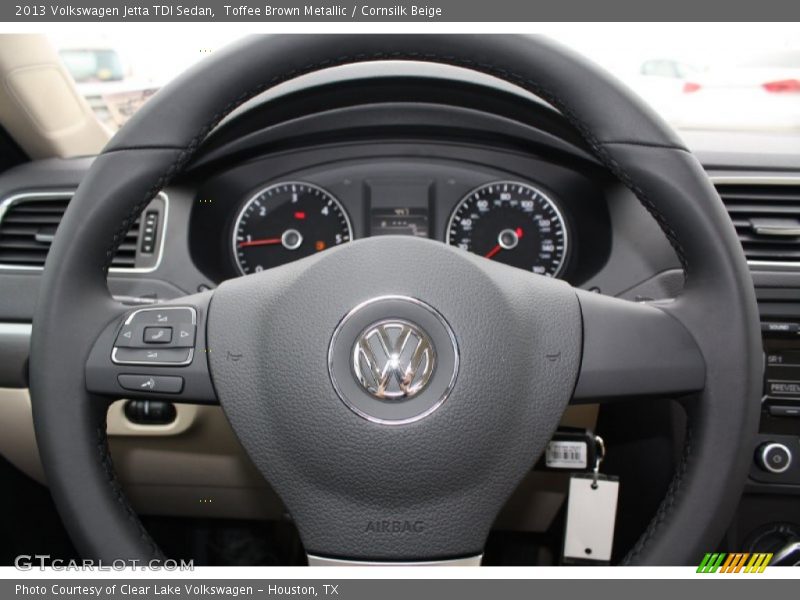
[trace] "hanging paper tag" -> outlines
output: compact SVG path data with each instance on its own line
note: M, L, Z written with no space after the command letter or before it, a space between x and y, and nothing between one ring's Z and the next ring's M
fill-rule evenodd
M619 479L599 474L595 477L594 473L573 475L570 479L563 558L565 563L578 564L607 564L611 557L619 488Z

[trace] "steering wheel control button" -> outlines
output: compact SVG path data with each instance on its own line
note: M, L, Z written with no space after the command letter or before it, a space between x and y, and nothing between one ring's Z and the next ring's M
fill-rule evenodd
M174 328L174 335L170 345L173 347L194 347L195 341L196 329L195 325L189 324L180 324Z
M145 327L143 338L145 343L150 344L168 344L172 341L173 333L172 327Z
M787 471L790 467L792 463L793 457L789 448L783 444L774 442L768 442L758 448L756 454L756 461L759 467L765 471L775 474L781 474Z
M196 313L194 308L190 307L155 307L153 308L141 309L132 313L127 322L132 324L165 326L174 325L181 323L196 323Z
M117 336L115 343L115 347L129 347L135 345L136 341L135 334L136 328L129 324L127 324L122 326Z
M183 389L184 381L182 377L153 375L125 374L118 375L118 383L124 389L137 392L158 394L162 393L171 394L179 394Z
M195 360L196 353L205 358L205 324L198 319L207 313L211 293L207 293L184 300L187 304L178 306L164 305L133 309L123 315L120 320L109 323L98 337L86 362L85 373L85 384L88 391L116 398L143 396L149 398L180 401L189 400L200 403L217 403L205 360ZM167 325L153 323L166 317Z
M160 347L144 348L122 348L115 348L112 354L112 360L117 364L142 365L148 365L155 366L159 365L170 366L176 366L187 365L191 363L193 351L191 348L164 348Z
M197 327L197 313L195 307L182 307L162 306L135 310L127 316L116 337L111 355L112 361L116 364L162 366L184 366L192 363Z
M376 297L357 306L344 317L334 331L329 348L329 372L334 389L344 404L360 417L379 424L394 425L411 423L431 414L445 402L455 384L459 363L459 353L455 335L444 317L433 307L419 300L403 296Z

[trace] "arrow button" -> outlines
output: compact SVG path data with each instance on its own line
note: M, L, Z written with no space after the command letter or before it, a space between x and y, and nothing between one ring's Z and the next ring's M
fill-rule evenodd
M120 347L130 347L134 345L135 338L134 333L134 329L133 325L124 325L120 330L116 339L115 346Z
M195 332L196 328L195 325L182 323L175 326L175 334L173 337L171 346L180 348L193 347L195 344Z

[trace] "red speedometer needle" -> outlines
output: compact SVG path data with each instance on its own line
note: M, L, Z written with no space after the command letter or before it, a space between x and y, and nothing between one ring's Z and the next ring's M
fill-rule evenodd
M503 249L501 245L497 244L484 256L488 259L492 258Z
M521 227L519 227L514 230L508 229L501 231L498 237L498 244L493 247L485 256L486 258L491 259L502 250L513 250L518 244L523 235L523 231Z
M238 245L239 248L254 246L272 245L281 244L281 238L266 238L264 239L259 239L241 242Z

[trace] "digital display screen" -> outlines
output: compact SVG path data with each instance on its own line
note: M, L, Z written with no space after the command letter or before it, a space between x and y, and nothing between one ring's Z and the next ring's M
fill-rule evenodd
M371 211L371 235L406 235L425 238L429 237L429 220L427 208L376 208Z
M766 338L765 343L766 365L766 394L775 398L800 398L800 345L799 340Z

